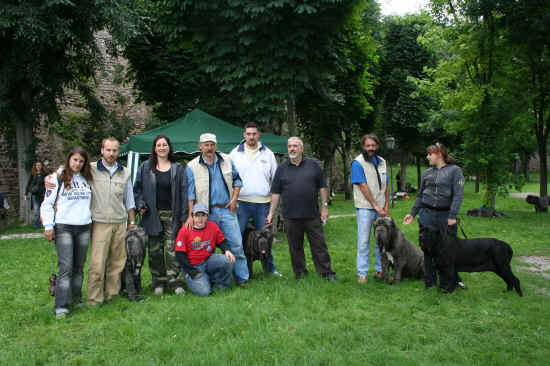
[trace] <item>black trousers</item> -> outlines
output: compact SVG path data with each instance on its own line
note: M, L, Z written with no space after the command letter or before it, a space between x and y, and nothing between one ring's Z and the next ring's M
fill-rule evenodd
M334 273L331 268L331 261L322 226L320 217L310 218L291 219L285 218L285 228L288 241L292 267L294 272L297 276L307 273L306 262L304 248L304 234L306 234L310 244L311 253L316 270L319 275L325 277Z

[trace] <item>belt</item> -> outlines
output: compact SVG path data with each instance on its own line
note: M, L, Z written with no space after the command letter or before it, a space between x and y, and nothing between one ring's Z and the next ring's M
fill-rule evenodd
M226 205L222 204L218 204L220 205L212 205L212 207L219 208L225 208Z
M451 210L450 209L450 207L434 207L425 205L425 206L422 207L425 208L432 210L439 211L443 212Z

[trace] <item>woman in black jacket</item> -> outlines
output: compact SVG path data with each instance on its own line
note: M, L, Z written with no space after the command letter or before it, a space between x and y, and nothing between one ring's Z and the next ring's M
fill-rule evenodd
M455 235L457 234L457 216L464 197L464 189L465 179L461 170L457 165L453 164L453 159L447 153L446 147L442 144L436 143L427 147L427 159L431 167L424 172L416 201L410 212L404 219L403 223L408 226L418 213L420 231L425 227L435 230L447 231ZM425 285L428 289L437 283L435 259L424 252ZM458 286L464 289L467 288L458 276Z
M25 199L31 198L31 205L33 212L34 217L33 221L35 230L41 228L40 217L40 208L42 203L44 199L45 189L44 184L44 180L47 174L41 161L36 161L33 165L30 178L26 187L25 195Z
M165 287L178 294L184 294L181 280L177 280L180 270L174 251L174 241L181 226L186 220L188 215L187 194L187 184L184 166L175 161L172 146L168 137L160 134L154 140L150 157L139 168L134 186L134 191L136 207L141 215L143 228L149 237L148 245L149 255L149 266L152 276L152 286L156 295L163 295Z

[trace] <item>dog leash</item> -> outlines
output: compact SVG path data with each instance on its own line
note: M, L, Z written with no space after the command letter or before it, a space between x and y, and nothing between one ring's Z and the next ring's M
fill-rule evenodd
M461 221L458 217L457 219L457 224L461 231L461 232L465 239L469 239L468 238L463 229L463 226L461 225Z

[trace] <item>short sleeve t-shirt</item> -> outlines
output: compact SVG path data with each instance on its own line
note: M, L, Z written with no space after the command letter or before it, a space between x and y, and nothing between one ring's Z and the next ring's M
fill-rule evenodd
M311 218L320 216L318 205L318 201L319 189L327 187L325 177L320 167L315 160L308 158L303 158L299 165L294 165L288 160L282 163L277 169L272 184L271 193L282 195L283 215L286 218Z
M184 252L187 254L189 261L192 265L198 265L202 263L214 253L216 246L224 241L225 237L223 233L215 223L211 221L207 221L205 227L202 229L189 229L183 225L177 236L174 250Z

